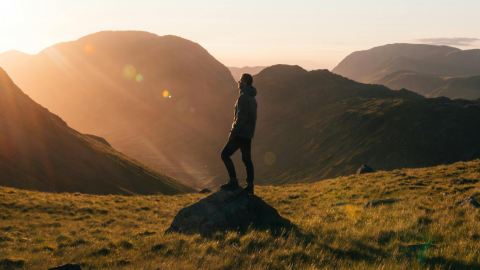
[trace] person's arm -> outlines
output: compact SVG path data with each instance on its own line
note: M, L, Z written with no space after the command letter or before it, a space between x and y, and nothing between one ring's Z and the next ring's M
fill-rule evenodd
M237 113L237 118L232 127L229 138L231 140L237 137L239 133L245 124L246 121L248 116L249 110L249 104L247 95L241 94L238 100Z

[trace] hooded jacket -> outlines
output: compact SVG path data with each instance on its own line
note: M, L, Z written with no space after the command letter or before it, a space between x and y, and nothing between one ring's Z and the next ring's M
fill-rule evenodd
M241 89L239 97L235 105L234 117L234 121L230 133L230 138L234 138L239 137L248 138L252 139L254 136L257 117L257 102L255 97L258 91L251 85L245 87Z

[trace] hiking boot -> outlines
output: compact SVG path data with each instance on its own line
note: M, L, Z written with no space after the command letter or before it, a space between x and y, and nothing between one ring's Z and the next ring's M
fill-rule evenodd
M254 195L254 187L253 183L247 183L244 187L244 191L247 193L245 194Z
M220 186L221 189L224 190L229 190L241 188L240 187L238 183L238 179L234 178L230 178L229 182Z

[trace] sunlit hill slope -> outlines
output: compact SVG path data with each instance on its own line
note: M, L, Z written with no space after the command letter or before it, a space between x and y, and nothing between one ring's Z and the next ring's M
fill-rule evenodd
M36 103L26 95L13 83L4 70L0 68L0 185L25 189L55 192L77 192L97 194L175 194L195 191L191 187L124 155L110 147L103 139L84 135L69 127L62 119Z
M214 58L198 44L176 36L158 36L152 33L137 31L105 31L86 36L74 41L56 44L31 57L28 62L8 72L19 86L36 101L64 119L68 124L79 131L104 137L116 149L143 162L178 178L197 184L202 180L202 173L214 163L222 164L218 154L227 138L233 116L233 107L237 94L236 85L228 69Z
M454 77L455 76L470 76L480 74L480 49L462 50L453 47L418 44L390 44L373 48L368 50L354 52L341 61L332 71L335 73L363 83L371 83L382 78L387 75L395 72L405 70L442 76Z

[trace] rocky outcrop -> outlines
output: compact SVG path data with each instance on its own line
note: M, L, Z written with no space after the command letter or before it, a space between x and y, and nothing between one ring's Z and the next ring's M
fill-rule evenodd
M221 190L211 195L188 207L181 209L174 219L166 233L172 232L191 233L199 233L207 235L220 230L238 230L242 231L246 229L250 226L257 228L268 228L273 229L276 227L291 227L290 221L281 217L278 213L277 210L270 206L257 196L253 195L246 195L243 189L237 189L235 190Z
M375 172L375 170L368 166L364 164L357 170L356 174L358 175L362 174Z
M203 189L200 191L198 192L201 194L211 193L211 190L206 188L204 189Z
M455 206L471 206L475 208L479 208L480 207L480 203L477 202L474 198L470 196L470 197L464 199L455 203Z
M385 199L381 200L377 200L371 201L366 204L364 208L367 208L377 206L388 204L391 204L396 202L405 201L405 199Z
M85 134L86 136L91 138L97 141L110 147L112 147L104 138L97 136L89 134Z

